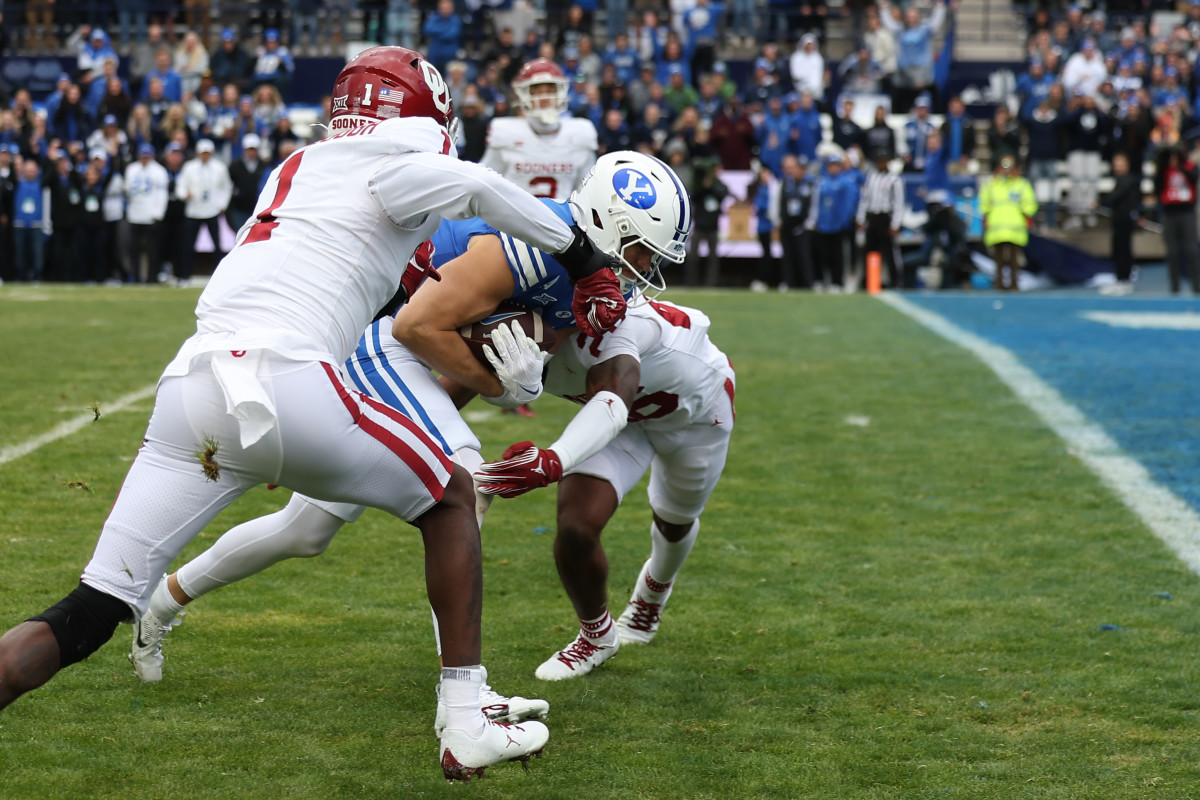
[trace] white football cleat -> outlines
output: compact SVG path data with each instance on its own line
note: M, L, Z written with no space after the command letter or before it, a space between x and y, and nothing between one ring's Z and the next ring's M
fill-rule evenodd
M486 667L483 667L483 684L481 688L481 710L488 719L502 723L514 723L536 718L545 719L549 710L548 702L541 699L529 699L518 696L507 697L496 692L486 683L487 677ZM437 709L435 719L435 733L440 737L446 726L446 709L441 697L440 684L435 686L437 698Z
M579 636L566 648L557 652L549 659L539 666L535 672L536 677L543 680L556 681L585 675L617 653L619 646L619 639L610 646L598 646L581 632Z
M618 638L622 644L647 644L654 638L661 621L661 617L673 587L673 583L656 592L651 589L651 580L648 575L649 561L643 567L637 579L636 587L629 603L616 623Z
M490 721L485 722L484 733L475 740L459 729L444 729L440 737L440 759L444 776L448 781L461 780L468 783L474 777L482 777L487 766L510 761L519 761L527 769L531 756L540 756L549 736L548 728L544 724L534 721L518 724L503 724Z
M161 682L164 659L162 653L162 645L165 635L182 622L187 612L180 612L164 624L152 611L143 616L134 620L133 627L133 639L131 651L128 656L136 675L144 682Z

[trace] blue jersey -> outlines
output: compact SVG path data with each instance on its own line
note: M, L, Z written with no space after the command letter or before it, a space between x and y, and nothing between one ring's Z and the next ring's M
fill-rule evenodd
M416 359L404 348L396 348L391 335L392 316L397 310L394 297L360 339L355 352L345 363L347 373L356 388L402 413L424 428L448 456L461 446L478 448L478 440L465 441L466 436L455 423L464 426L456 413L453 419L439 414L435 387L419 385L415 391L410 381L424 381L426 369L418 376L409 368ZM463 220L443 220L432 238L434 246L433 266L437 268L466 252L471 238L477 235L499 235L514 283L513 301L537 311L556 329L575 325L571 305L573 293L566 271L553 257L499 231L478 218ZM544 203L569 226L575 224L568 203L543 198Z
M432 238L435 248L433 263L436 268L465 252L470 238L476 235L498 235L501 242L514 283L513 301L539 312L554 329L573 327L575 323L571 307L573 292L566 270L550 255L524 243L478 219L456 221L444 220ZM543 198L542 202L569 226L575 224L568 202Z

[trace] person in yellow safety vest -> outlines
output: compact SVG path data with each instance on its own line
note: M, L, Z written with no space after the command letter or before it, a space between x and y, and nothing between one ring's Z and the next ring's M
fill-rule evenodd
M983 185L980 194L980 211L983 215L984 243L989 249L996 264L996 286L1002 291L1015 291L1019 288L1017 279L1021 255L1028 242L1028 231L1038 206L1031 183L1019 174L1016 159L1006 154L999 162L995 175Z

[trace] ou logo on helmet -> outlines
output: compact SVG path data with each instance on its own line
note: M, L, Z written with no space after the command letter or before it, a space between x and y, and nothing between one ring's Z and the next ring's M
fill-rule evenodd
M640 209L647 209L653 207L657 199L657 193L653 183L647 176L637 170L627 167L619 170L613 175L613 187L620 198L628 204Z
M430 90L435 107L443 114L449 114L451 106L450 92L443 78L438 71L430 62L422 60L420 66L423 78Z

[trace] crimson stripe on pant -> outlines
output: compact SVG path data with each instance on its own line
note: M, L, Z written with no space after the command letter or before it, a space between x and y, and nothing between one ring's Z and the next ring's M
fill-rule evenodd
M453 470L453 465L437 444L418 426L398 411L359 392L347 388L334 368L325 362L321 363L340 398L356 424L365 432L387 447L410 467L436 501L440 501L444 493L445 484L436 474L426 458L422 457L412 446L393 431L366 415L361 405L381 414L417 439L448 475Z

